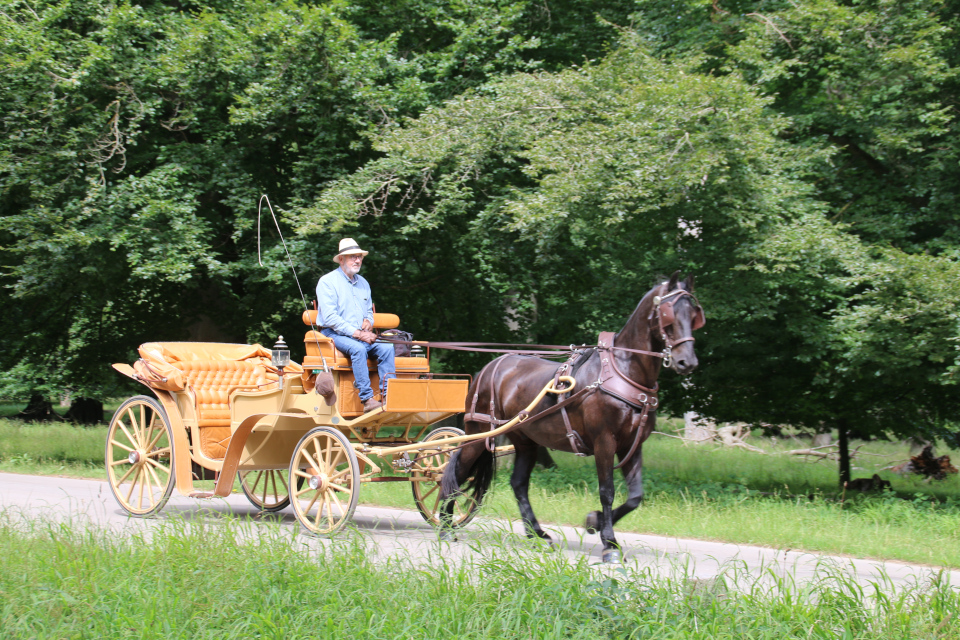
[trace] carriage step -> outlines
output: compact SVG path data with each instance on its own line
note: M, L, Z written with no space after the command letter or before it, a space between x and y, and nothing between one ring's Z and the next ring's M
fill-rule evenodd
M195 491L187 495L188 497L200 499L215 497L213 496L217 495L213 492L207 492Z

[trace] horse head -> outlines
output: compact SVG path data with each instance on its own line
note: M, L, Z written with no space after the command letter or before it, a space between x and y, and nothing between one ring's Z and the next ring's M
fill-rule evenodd
M651 329L664 344L665 365L682 375L690 374L699 364L694 348L693 332L703 326L705 321L704 312L693 292L695 278L691 275L681 281L679 277L680 272L676 270L667 283L662 284L658 293L653 299L652 325Z

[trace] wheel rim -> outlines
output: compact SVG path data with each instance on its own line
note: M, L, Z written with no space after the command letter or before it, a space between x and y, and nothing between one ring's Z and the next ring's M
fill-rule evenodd
M443 473L450 461L451 453L447 452L436 455L420 457L433 452L426 451L418 455L411 479L414 499L419 511L426 521L436 526L449 526L456 528L466 524L475 516L478 506L475 499L465 492L452 499L454 505L451 523L442 522L439 515L440 504L440 483ZM443 427L432 432L422 443L427 443L464 434L462 430L451 427Z
M305 435L296 448L291 463L289 485L300 485L293 493L292 503L298 519L307 530L318 535L330 535L341 529L348 522L356 507L360 484L359 464L349 441L338 431L321 426Z
M174 484L172 442L170 427L160 406L151 398L143 396L128 400L119 408L110 423L106 444L105 459L109 482L115 497L123 509L132 515L145 516L159 511L170 497Z
M290 504L289 491L285 472L278 470L254 470L240 473L240 477L242 490L252 504L264 511L271 512L282 510Z

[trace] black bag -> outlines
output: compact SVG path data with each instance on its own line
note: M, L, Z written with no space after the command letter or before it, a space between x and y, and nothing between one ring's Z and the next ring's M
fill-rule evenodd
M396 329L390 329L381 332L380 336L387 342L398 341L413 341L413 334ZM395 354L396 357L406 357L410 356L411 350L409 344L394 344Z

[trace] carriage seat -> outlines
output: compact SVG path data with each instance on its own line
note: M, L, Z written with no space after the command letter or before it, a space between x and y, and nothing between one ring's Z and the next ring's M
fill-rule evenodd
M332 339L313 329L306 332L304 339L307 354L303 364L305 369L322 368L322 360L321 355L327 360L327 364L336 370L352 370L351 360L335 347ZM424 373L429 372L429 360L425 358L403 357L395 357L395 367L397 372ZM401 322L396 314L374 313L373 329L390 329L397 328ZM314 310L308 310L301 315L305 325L316 326L318 312ZM368 359L368 368L372 371L376 371L377 365Z
M167 380L154 386L171 391L189 391L195 402L199 446L205 456L222 460L232 433L231 428L230 395L237 389L264 390L276 388L278 376L270 366L270 351L259 345L246 345L215 343L146 343L139 348L141 360L136 364ZM300 370L298 366L291 363L290 371Z

